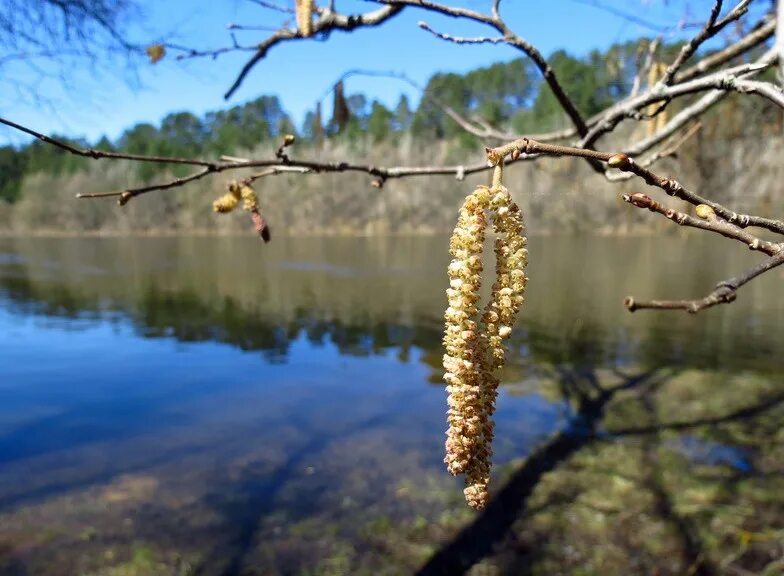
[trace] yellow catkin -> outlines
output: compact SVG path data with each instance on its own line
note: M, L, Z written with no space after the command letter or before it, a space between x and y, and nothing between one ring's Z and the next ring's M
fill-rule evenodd
M218 213L227 213L232 211L237 207L242 196L241 193L241 187L237 182L233 181L228 184L228 192L217 199L213 203L213 210Z
M506 363L503 341L510 337L518 313L523 303L526 284L525 268L528 256L521 212L504 186L499 184L491 189L490 209L495 233L496 279L493 285L490 299L484 309L480 325L480 347L483 356L480 364L482 372L482 405L486 413L481 419L483 425L482 438L484 446L479 457L474 459L466 472L466 487L464 491L468 504L476 508L483 508L488 496L492 451L491 446L494 435L494 422L492 418L495 408L499 379L496 372Z
M450 241L450 249L453 259L448 268L450 286L447 290L448 307L445 313L446 325L444 339L445 353L443 361L448 394L448 424L445 462L449 471L454 475L464 473L467 468L479 442L483 425L480 420L484 413L481 404L480 376L477 323L479 292L481 282L482 264L481 256L486 224L485 207L490 195L487 188L480 188L466 198Z
M668 120L668 115L666 110L660 110L656 116L647 123L647 136L649 137L662 129ZM651 88L663 76L667 69L667 65L662 62L656 63L655 61L650 67L648 77L648 87ZM645 109L645 114L654 114L660 106L660 104L652 104Z
M243 209L247 211L254 211L258 210L258 199L256 194L254 190L248 185L243 185L240 189L240 195L243 201Z
M523 234L522 214L501 182L502 169L499 165L496 170L492 189L481 185L467 198L461 210L450 244L453 259L448 269L450 287L447 291L449 306L445 314L444 363L448 395L448 423L445 464L452 474L465 474L466 487L464 492L468 505L478 509L483 508L487 501L491 464L491 443L494 431L493 416L499 381L495 373L504 363L503 340L509 337L518 311L522 304L526 280L524 269L527 262L526 240ZM476 320L482 269L482 252L486 223L485 210L491 213L495 233L496 277L491 297L478 324Z
M145 50L150 62L154 65L164 58L166 54L166 50L164 44L157 44L148 46Z
M312 16L314 12L315 6L314 0L296 0L295 3L296 21L299 30L304 37L309 37L312 33Z

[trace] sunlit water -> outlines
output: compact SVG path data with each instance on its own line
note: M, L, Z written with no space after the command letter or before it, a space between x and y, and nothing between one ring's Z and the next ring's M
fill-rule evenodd
M440 332L444 298L447 238L279 239L265 247L253 239L0 239L0 574L409 574L474 517L461 502L461 484L447 475L442 466L445 395L440 379ZM526 306L515 332L498 408L495 461L500 467L524 456L570 425L575 409L564 370L603 379L640 371L671 371L709 382L711 396L738 382L761 383L751 392L717 400L722 414L763 392L776 393L784 364L784 278L776 272L742 289L737 303L693 316L678 312L625 312L622 299L703 297L717 281L741 271L759 258L722 239L682 239L535 238L531 243L531 278ZM695 465L731 468L736 475L754 472L764 454L726 439L701 438L686 427L661 445ZM646 424L621 401L598 427L605 433Z

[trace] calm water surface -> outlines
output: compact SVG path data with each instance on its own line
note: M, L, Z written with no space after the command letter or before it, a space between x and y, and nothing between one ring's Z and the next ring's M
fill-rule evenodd
M410 574L435 557L445 561L480 518L462 505L461 486L441 466L446 395L440 381L440 335L444 298L447 238L279 239L265 247L252 238L70 239L0 239L0 574ZM477 573L676 574L687 570L766 570L784 555L783 417L784 387L784 275L771 274L743 289L737 303L693 316L681 313L623 311L624 296L674 298L703 296L720 279L738 273L757 259L723 239L534 238L527 303L513 337L497 417L495 489L517 481L526 490L503 494L526 526L494 521L498 534L483 531L486 549L469 552L463 562L481 564ZM541 470L523 458L552 449Z

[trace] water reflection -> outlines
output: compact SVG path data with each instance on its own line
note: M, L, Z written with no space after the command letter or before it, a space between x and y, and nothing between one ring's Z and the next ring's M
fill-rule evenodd
M440 374L440 338L446 239L432 238L279 240L263 248L246 239L171 239L0 240L0 573L5 574L346 574L458 573L479 562L490 573L721 573L726 567L774 569L784 514L780 472L784 391L781 387L784 305L779 277L763 278L743 291L737 303L697 316L623 312L623 296L693 297L755 260L753 254L723 252L724 245L702 241L535 238L528 305L513 338L498 417L496 505L475 517L461 503L460 487L440 469L444 403Z

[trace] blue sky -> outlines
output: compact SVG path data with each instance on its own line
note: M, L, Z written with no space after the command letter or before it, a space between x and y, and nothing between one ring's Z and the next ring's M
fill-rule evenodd
M378 29L333 34L326 43L313 40L284 43L274 48L227 103L222 97L250 53L235 53L218 57L180 61L168 58L154 66L141 60L130 72L109 61L68 71L71 87L65 90L58 82L44 81L38 88L42 103L0 93L0 115L44 132L86 137L92 142L104 134L113 139L138 122L158 123L167 113L186 110L199 115L269 94L277 94L298 125L324 91L346 70L356 68L402 72L423 85L435 71L462 72L497 61L519 57L521 53L504 46L457 46L437 39L417 27L418 20L425 20L437 30L457 35L485 35L493 32L478 25L410 9ZM710 0L553 0L545 3L528 0L504 0L501 11L512 28L547 55L560 47L578 55L626 39L652 34L650 29L591 5L597 3L631 13L655 24L672 25L682 19L702 22L711 4ZM231 43L226 26L231 22L260 26L279 26L287 17L247 1L169 0L165 2L140 0L145 14L133 31L136 40L164 40L198 48L217 48ZM402 92L416 102L419 98L414 90L399 82L387 79L354 77L347 81L347 92L362 92L393 107ZM372 3L359 0L336 0L340 11L359 12L376 8ZM24 137L0 127L0 144L25 142ZM491 0L455 0L451 3L486 11ZM268 32L242 32L237 40L248 45L260 41ZM769 2L756 0L759 9Z

